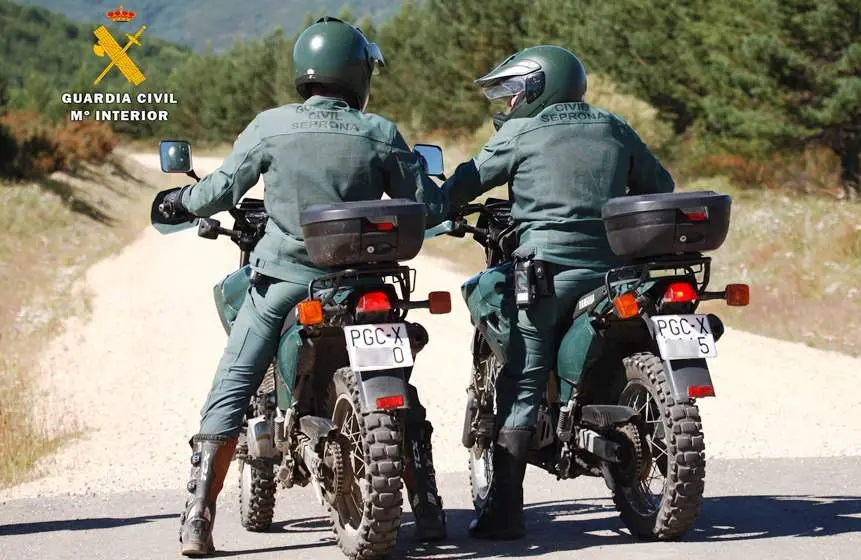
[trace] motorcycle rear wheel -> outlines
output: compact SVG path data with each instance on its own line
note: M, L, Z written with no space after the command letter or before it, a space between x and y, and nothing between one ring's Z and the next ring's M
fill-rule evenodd
M704 443L701 418L696 404L676 403L671 395L670 386L661 359L650 353L639 353L623 360L628 382L620 397L619 404L633 408L640 413L645 437L651 457L651 466L632 484L630 479L617 481L613 499L624 523L635 537L650 540L673 540L681 537L692 528L700 512L704 489L705 467Z
M349 368L341 368L334 375L334 406L332 414L333 422L350 443L343 488L329 507L330 517L339 547L349 559L372 559L385 557L395 548L402 510L403 467L402 428L396 415L385 413L363 413L356 382L356 374Z

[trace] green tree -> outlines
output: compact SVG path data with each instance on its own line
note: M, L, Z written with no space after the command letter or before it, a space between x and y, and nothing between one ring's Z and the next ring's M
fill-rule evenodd
M474 0L430 0L422 4L406 3L394 19L379 29L379 41L384 51L393 53L387 59L391 61L385 80L388 98L384 105L400 117L407 119L420 129L470 133L489 118L488 104L473 82L518 48L518 40L524 33L520 17L531 5L526 0L501 0L491 3ZM399 103L392 97L396 95L402 99Z
M570 49L580 56L590 73L598 70L618 82L625 91L647 101L659 111L661 117L672 123L676 133L681 133L691 126L699 115L699 99L707 92L701 67L703 51L700 39L690 30L706 19L705 11L709 5L721 4L722 0L707 2L699 0L537 0L537 4L524 19L529 41L534 44L551 42Z
M705 131L736 150L786 150L812 143L824 144L841 157L844 183L850 197L856 195L859 187L859 151L861 147L861 3L856 0L726 0L718 5L712 5L710 23L702 25L697 31L706 41L712 55L702 62L709 75L707 94L702 101Z

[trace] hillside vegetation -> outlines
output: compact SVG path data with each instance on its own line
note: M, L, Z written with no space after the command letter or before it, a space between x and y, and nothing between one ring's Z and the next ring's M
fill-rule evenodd
M7 0L0 0L0 74L13 96L7 101L14 107L34 107L47 118L59 118L64 112L57 91L135 91L118 72L110 72L97 88L92 83L109 61L93 54L92 47L96 40L93 32L97 25L76 22L62 14L39 8L25 7ZM129 53L148 78L141 87L164 81L174 66L188 55L189 50L150 36L148 29L141 38L142 47L134 46ZM129 27L112 24L104 18L98 24L105 24L122 46L126 32L134 32L138 26Z
M317 0L312 3L300 0L256 0L252 2L239 2L235 0L139 0L125 3L127 8L139 14L134 23L140 22L150 26L149 33L176 43L188 45L197 50L209 48L218 51L231 47L236 40L255 38L279 28L291 33L299 31L303 24L306 13L313 11L333 13L346 4L357 13L382 20L396 10L399 4L399 0ZM21 0L23 4L38 5L82 21L105 21L104 13L122 3L114 0Z
M83 161L102 162L115 146L114 131L149 135L153 133L144 126L135 128L120 122L114 129L96 122L70 122L67 115L75 107L62 104L61 91L92 91L95 79L107 63L93 54L92 47L95 43L94 26L75 22L62 15L40 8L25 7L5 0L0 0L0 137L0 177L19 179L33 179L61 170L75 170ZM189 50L143 35L142 46L130 53L148 79L140 86L143 91L162 87L172 68L189 54ZM133 88L117 71L106 76L99 87L115 93L134 92ZM121 38L126 29L108 25L114 36Z
M824 187L813 180L798 184L800 153L825 148L841 171L839 179L847 195L857 194L861 125L861 3L851 0L751 0L692 1L574 0L499 0L490 4L476 0L407 0L392 18L379 25L366 18L357 23L382 46L388 65L375 81L370 106L407 128L422 132L444 131L449 135L470 135L488 119L489 106L472 82L509 54L531 44L552 43L569 47L581 55L591 73L609 77L621 93L641 99L656 109L656 118L673 132L662 153L682 162L694 173L728 172L748 186L763 183L802 190ZM292 85L291 36L278 32L237 46L226 53L192 56L177 67L174 76L199 76L196 82L171 81L183 100L194 97L198 104L184 109L169 131L212 141L233 139L258 110L296 99ZM782 174L769 169L789 165L789 172Z
M87 313L89 294L78 289L77 281L92 264L118 250L134 238L147 223L149 202L155 190L153 186L164 182L162 175L127 162L111 160L99 165L83 164L75 174L56 173L37 182L0 183L0 221L3 225L3 234L0 238L0 280L6 291L0 303L0 321L4 326L0 331L0 486L20 480L37 459L61 442L57 438L75 435L56 431L57 425L69 426L69 419L52 423L50 432L43 423L53 420L34 413L40 409L38 379L32 374L38 370L42 349L58 332L65 317Z

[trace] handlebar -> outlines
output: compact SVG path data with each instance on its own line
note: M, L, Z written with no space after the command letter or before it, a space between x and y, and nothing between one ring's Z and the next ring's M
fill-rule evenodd
M172 202L168 200L163 200L158 206L158 210L164 218L169 219L173 217L176 213L178 209Z
M467 215L480 214L493 219L497 213L506 213L510 211L510 204L508 200L490 199L485 203L474 203L465 205L460 208L457 216L425 231L425 240L442 235L449 235L455 237L463 237L467 233L472 235L476 242L485 246L491 234L490 229L471 225L464 219Z

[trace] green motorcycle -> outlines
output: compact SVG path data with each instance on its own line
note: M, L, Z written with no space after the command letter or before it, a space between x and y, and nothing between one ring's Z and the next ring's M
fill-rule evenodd
M612 249L630 263L607 272L603 286L580 297L564 330L558 333L558 355L541 408L528 462L563 480L585 475L604 478L624 523L637 538L665 540L680 537L693 526L701 508L705 474L704 437L696 399L715 396L706 358L713 358L724 327L717 315L695 313L701 300L724 299L731 305L747 305L748 286L736 283L719 292L707 291L711 260L702 254L720 247L729 231L730 197L709 191L624 197L608 201L602 215ZM475 328L472 343L473 368L468 389L462 443L468 449L472 497L477 510L484 508L494 490L492 453L497 427L495 421L495 383L505 359L511 320L519 300L534 298L535 276L542 263L513 259L517 235L509 200L489 199L484 203L467 205L459 215L479 214L475 226L460 218L430 229L426 236L470 234L485 250L487 269L461 286Z
M406 415L411 406L407 380L416 356L428 342L428 333L420 324L406 321L408 310L427 309L432 313L450 313L451 304L449 292L431 292L425 301L411 301L416 271L398 262L416 257L424 241L426 206L408 200L379 200L310 206L300 214L308 254L317 266L332 271L309 282L307 297L285 321L276 357L248 409L235 456L240 467L240 501L242 525L250 531L265 531L272 523L277 482L284 488L312 485L320 504L328 509L338 544L348 558L383 558L394 548L400 524L404 463L413 460L406 433ZM209 240L225 235L240 248L240 268L214 286L216 309L225 329L228 333L256 276L249 265L250 254L263 235L268 217L262 200L246 198L229 211L235 222L232 229L223 228L218 220L199 218L191 222L166 222L163 195L154 201L151 216L154 227L164 234L198 225L198 235ZM162 141L162 171L186 173L197 180L191 165L190 145L182 141ZM429 175L442 173L442 152L437 146L416 145Z

